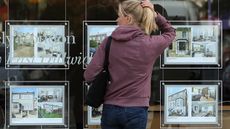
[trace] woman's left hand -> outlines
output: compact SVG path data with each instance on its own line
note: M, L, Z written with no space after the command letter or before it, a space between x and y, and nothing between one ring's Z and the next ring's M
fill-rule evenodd
M141 2L141 6L144 7L148 7L154 11L154 6L151 2L150 0L142 0Z

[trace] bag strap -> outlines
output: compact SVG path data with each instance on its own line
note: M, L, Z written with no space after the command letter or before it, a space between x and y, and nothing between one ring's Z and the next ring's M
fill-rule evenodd
M108 62L109 58L109 55L110 49L112 38L113 37L109 36L106 44L105 51L105 55L104 64L103 68L108 71L108 70L109 60Z

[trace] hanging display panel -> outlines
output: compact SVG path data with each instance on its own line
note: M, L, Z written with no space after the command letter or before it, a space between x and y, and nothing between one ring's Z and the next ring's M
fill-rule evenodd
M70 38L68 34L68 21L30 21L26 22L18 21L7 21L6 24L6 63L6 68L12 69L16 66L22 66L21 69L34 69L38 68L47 69L47 67L54 69L64 69L69 68L65 60L69 53L68 45Z
M68 96L68 82L7 82L6 84L8 91L9 96L6 97L6 102L9 103L7 108L7 112L6 116L7 116L6 122L8 125L8 127L23 126L26 128L30 126L44 126L44 128L47 126L57 126L57 128L62 127L67 128L69 123L68 120L68 112L69 108L68 103L69 103Z
M166 127L170 125L181 125L191 127L220 127L222 122L221 104L220 106L218 102L222 102L222 98L221 83L220 81L195 81L191 82L187 81L161 81L161 88L163 91L164 95L161 96L161 99L164 99L164 114L161 119L162 127Z
M222 23L219 21L196 21L192 22L188 21L184 22L175 21L171 21L171 23L176 30L176 36L171 45L165 50L163 55L161 57L161 68L165 69L170 68L197 68L208 68L212 69L221 68L222 66Z
M99 125L101 124L101 120L102 112L103 105L99 106L101 107L95 108L91 107L87 105L83 105L85 106L84 110L85 108L84 113L84 124L86 128L96 125L100 126ZM88 90L90 86L89 84L84 81L83 83L84 91L84 97L82 98L85 98L87 91L88 93ZM84 102L85 99L82 101Z

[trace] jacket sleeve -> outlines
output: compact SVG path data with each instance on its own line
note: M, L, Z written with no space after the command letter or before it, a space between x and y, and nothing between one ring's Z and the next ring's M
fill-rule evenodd
M149 41L150 39L149 43L150 41L149 47L155 50L157 50L155 54L156 54L160 55L164 50L166 48L172 43L176 35L176 34L175 30L167 20L162 16L158 13L158 14L156 18L156 24L158 25L159 31L162 33L159 35L154 35L150 36Z
M101 71L102 71L104 63L105 53L105 43L107 42L108 38L109 37L105 38L99 46L91 61L87 66L86 71L85 69L84 75L85 81L89 82L90 81L94 80L95 76Z

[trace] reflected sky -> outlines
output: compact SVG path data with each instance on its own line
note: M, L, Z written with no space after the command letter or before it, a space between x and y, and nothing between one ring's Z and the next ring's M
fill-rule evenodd
M64 26L62 25L14 25L12 26L14 30L14 31L24 33L34 33L38 32L43 31L49 34L64 35Z
M93 35L101 33L108 33L106 34L111 35L112 31L114 31L117 26L118 25L89 25L88 28L89 35Z

